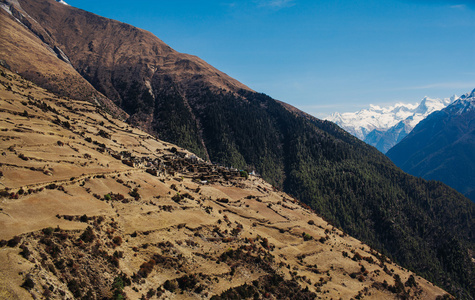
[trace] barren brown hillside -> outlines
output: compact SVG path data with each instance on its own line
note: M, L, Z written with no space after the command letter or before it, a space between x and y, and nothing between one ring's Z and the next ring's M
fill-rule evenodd
M2 0L2 17L11 25L7 32L15 32L5 36L6 45L0 44L0 58L11 64L20 74L57 94L83 100L98 101L116 115L124 115L124 110L130 117L128 121L152 134L172 141L185 139L189 131L195 131L193 141L182 144L202 157L209 158L200 128L203 121L191 107L197 95L209 89L216 93L226 92L235 93L240 90L252 91L248 87L208 64L196 56L177 52L151 33L127 24L101 17L85 11L50 0L46 1L20 1ZM185 125L178 125L187 128L186 132L174 132L175 128L170 124L168 106L175 102L165 98L170 95L177 95L181 98L179 107L173 109L179 119L183 113L189 114ZM24 46L23 31L28 31L28 36L31 43ZM165 127L169 128L173 132L167 133ZM113 107L109 98L118 106Z
M369 247L330 225L290 196L278 191L260 178L206 163L185 150L161 141L118 120L88 102L59 98L1 67L0 76L0 184L1 188L0 217L0 298L5 299L105 299L139 299L226 299L230 298L303 299L389 299L401 297L419 299L433 299L446 293L425 280L399 267Z
M137 89L142 89L144 84L149 90L151 97L155 96L155 90L161 85L156 81L170 80L184 87L189 88L197 85L232 91L249 88L195 56L177 52L149 32L118 21L107 19L73 7L63 5L54 1L29 1L21 0L17 6L19 10L24 9L28 14L25 18L31 17L42 27L35 32L47 31L49 36L45 38L47 45L56 46L64 50L73 65L86 79L97 84L96 88L107 95L116 102L119 106L123 106L123 101L129 101L133 99L124 99L121 85L130 85L132 80L136 81ZM125 89L135 89L131 85Z
M17 11L15 7L0 3L4 9L0 9L0 20L1 24L0 37L1 41L0 50L0 59L4 61L14 71L59 95L66 96L73 96L78 99L99 103L115 114L125 117L125 113L114 105L110 100L100 93L75 70L71 65L67 57L62 50L53 44L49 45L41 40L46 40L47 34L41 27L32 20L29 20ZM29 24L36 32L43 31L43 34L39 36L22 24L15 18L20 18L25 24ZM64 60L57 58L61 54Z

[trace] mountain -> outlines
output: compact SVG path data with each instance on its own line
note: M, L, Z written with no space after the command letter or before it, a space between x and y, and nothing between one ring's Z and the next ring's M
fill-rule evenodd
M50 38L48 33L32 19L27 17L26 12L18 5L15 6L3 0L0 2L2 25L0 32L0 38L2 42L0 49L0 58L4 61L8 61L8 66L23 75L24 77L37 83L61 96L91 101L100 104L116 115L124 119L128 116L110 100L98 91L74 69L68 58L61 49L52 43L48 44L46 43ZM57 6L65 6L58 3Z
M291 106L254 91L192 55L178 53L150 33L122 23L104 18L54 1L38 1L28 0L12 1L2 0L12 15L0 9L1 21L15 17L23 23L39 47L58 50L55 59L69 65L91 85L129 115L127 122L165 141L187 149L199 157L225 166L250 171L254 170L275 187L305 203L335 226L356 237L399 263L441 286L460 298L472 299L475 292L473 277L475 272L472 260L475 247L474 221L471 217L474 213L474 204L459 193L441 183L425 181L402 172L386 156L346 132L331 122L317 119ZM2 47L1 58L21 75L30 74L20 59ZM42 82L33 76L32 79L56 94L61 86ZM22 45L23 36L11 34L9 44ZM105 105L84 93L85 100L105 108ZM44 66L41 57L30 56L29 61L39 65ZM64 80L62 73L56 73L57 82Z
M472 92L464 95L443 110L435 112L419 123L405 139L388 151L387 156L406 172L423 178L441 181L454 188L475 201L475 89Z
M454 96L453 97L444 99L433 99L426 97L418 105L398 103L393 106L385 107L370 105L370 109L365 109L352 113L334 113L325 119L334 122L353 135L375 147L382 152L385 153L392 147L402 140L417 124L432 112L442 109L454 101L458 97Z
M42 89L0 66L1 139L0 182L7 189L2 190L0 211L0 299L240 299L247 298L290 299L315 299L318 295L329 297L380 299L434 299L448 294L411 272L400 267L381 254L329 224L295 199L275 189L261 178L207 163L185 150L157 139L120 121L88 102L63 99Z
M30 20L24 23L51 49L60 49L79 74L89 82L100 92L105 95L130 115L129 122L161 137L186 147L203 157L210 158L201 127L201 120L191 110L203 105L193 98L200 98L208 91L214 94L223 92L236 94L238 90L252 90L194 56L176 52L151 33L117 21L107 19L52 1L21 1L21 6L9 6L15 15L21 15L20 19ZM178 120L173 114L180 116L186 114L188 118ZM23 75L27 75L24 69L14 66ZM50 87L52 91L57 92L58 88ZM28 14L20 14L23 9ZM38 24L42 24L42 28L36 28ZM34 78L26 76L26 78L38 81Z

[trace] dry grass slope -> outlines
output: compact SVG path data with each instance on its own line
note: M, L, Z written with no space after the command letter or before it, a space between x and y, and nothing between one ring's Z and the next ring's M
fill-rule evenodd
M252 298L281 299L298 297L304 299L433 299L446 293L413 273L401 268L360 242L330 225L294 199L255 176L244 177L238 172L203 162L187 151L163 142L112 117L90 103L57 97L3 68L0 72L0 229L0 299L63 299L67 298L100 299L207 299Z

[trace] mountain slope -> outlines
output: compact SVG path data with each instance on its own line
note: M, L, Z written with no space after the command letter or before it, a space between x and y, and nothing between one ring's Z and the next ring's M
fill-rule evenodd
M43 25L48 24L45 28L53 39L47 41L50 47L57 46L65 51L76 70L95 87L131 115L130 122L166 140L172 141L188 148L203 157L209 157L200 130L200 121L191 111L191 102L190 95L201 93L203 89L211 89L214 94L219 91L232 92L242 89L251 90L244 85L209 65L197 57L176 52L152 34L148 32L123 23L108 19L51 1L22 1L21 5L33 19ZM169 114L187 115L186 119L175 118Z
M22 14L17 6L9 5L4 1L0 1L0 18L2 25L0 32L0 38L2 41L0 49L0 59L6 61L9 67L26 78L37 83L61 96L68 97L74 96L75 99L80 99L100 104L116 115L126 118L127 116L122 110L117 108L112 102L99 92L72 67L67 57L61 49L54 44L48 45L44 42L49 39L48 33L33 20L30 20ZM25 25L29 25L30 31Z
M364 109L354 113L335 113L325 119L336 123L350 133L369 144L375 147L382 152L385 153L405 137L422 120L432 112L442 109L455 100L456 96L444 99L433 99L426 97L417 105L398 103L394 106L386 107L371 105L369 109Z
M287 194L275 190L270 184L255 176L246 177L237 172L203 162L187 151L161 141L116 119L87 102L62 99L0 67L0 137L3 141L0 147L1 196L0 213L0 298L5 299L178 299L234 299L238 298L313 299L317 297L381 299L433 299L446 293L413 273L403 269L366 245L336 229Z
M408 173L428 179L439 180L451 186L475 201L475 90L470 94L463 96L443 110L432 114L416 126L412 132L402 142L391 149L386 155Z
M51 1L21 0L21 7L50 34L51 43L64 50L72 65L94 86L130 114L129 122L139 126L168 142L172 142L214 162L227 166L257 171L266 180L308 204L333 224L358 237L409 268L413 269L462 298L470 298L475 292L472 279L474 271L470 256L474 248L473 203L443 184L424 181L405 174L381 153L348 134L331 122L319 120L267 96L253 91L194 57L175 52L151 34L128 25L107 19Z

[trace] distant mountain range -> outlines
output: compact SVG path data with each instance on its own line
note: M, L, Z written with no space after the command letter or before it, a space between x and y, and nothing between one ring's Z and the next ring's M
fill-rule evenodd
M397 165L410 174L428 179L440 180L456 189L475 201L475 89L471 92L462 96L444 109L433 113L419 123L407 137L387 152L387 156Z
M356 137L375 147L382 152L385 153L392 147L402 140L417 124L431 113L442 109L454 101L458 96L454 96L450 98L440 99L434 99L426 97L418 104L412 104L398 103L393 106L383 107L371 104L369 109L363 109L357 112L338 113L334 113L326 119L335 123Z
M349 134L331 122L317 119L287 104L275 100L264 94L256 92L195 56L177 52L149 32L50 0L1 0L0 16L0 59L10 66L11 70L62 97L89 101L160 139L187 149L203 159L244 170L255 170L277 190L282 190L305 203L337 227L365 242L451 292L457 297L471 299L475 292L474 278L475 268L471 262L475 247L474 223L475 205L461 194L439 182L428 182L405 173L380 152ZM90 129L84 127L82 134L88 135Z

